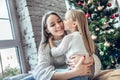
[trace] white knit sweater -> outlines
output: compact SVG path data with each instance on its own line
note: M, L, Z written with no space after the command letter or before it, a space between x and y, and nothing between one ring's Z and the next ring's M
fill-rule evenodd
M89 55L89 54L86 49L83 41L82 37L78 31L74 32L65 36L59 46L56 47L56 46L51 49L51 52L52 56L56 57L60 56L64 54L66 55L67 59L69 59L69 57L73 54L85 55Z

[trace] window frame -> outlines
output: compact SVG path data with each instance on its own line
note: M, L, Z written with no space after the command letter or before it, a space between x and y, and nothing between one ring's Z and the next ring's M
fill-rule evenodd
M25 73L26 71L25 60L24 62L25 57L23 53L22 44L21 43L20 34L18 22L16 14L17 12L15 9L15 1L13 0L6 0L8 10L8 14L10 19L9 18L10 22L10 23L12 26L13 31L14 29L13 33L14 31L13 35L14 39L12 40L0 40L0 49L9 48L14 47L18 48L18 54L17 55L19 56L16 56L20 59L18 59L20 64L21 69L21 73Z

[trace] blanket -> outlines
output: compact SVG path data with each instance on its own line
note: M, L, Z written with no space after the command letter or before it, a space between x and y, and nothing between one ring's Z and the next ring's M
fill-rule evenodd
M95 75L95 76L93 80L120 80L120 69L115 69L113 70L101 70L101 72L99 74Z

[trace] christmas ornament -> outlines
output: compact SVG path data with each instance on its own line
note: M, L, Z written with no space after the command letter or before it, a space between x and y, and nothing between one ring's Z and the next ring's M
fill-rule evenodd
M94 1L92 0L88 0L88 4L92 3Z
M95 7L94 11L97 12L97 9Z
M110 43L106 41L104 44L106 47L110 47Z
M100 55L102 55L103 57L104 53L105 52L100 51Z
M111 3L107 3L107 6L110 7L113 5Z
M115 17L118 17L120 15L117 13L116 12Z
M77 4L79 5L77 6L81 6L83 4L80 0Z
M97 38L97 36L95 35L93 35L91 36L93 40L96 40Z
M113 19L116 17L113 15L111 15L110 18Z
M87 19L88 18L91 16L88 12L86 15Z
M103 6L99 6L96 8L100 11L105 7Z
M98 31L101 29L97 28L94 30Z

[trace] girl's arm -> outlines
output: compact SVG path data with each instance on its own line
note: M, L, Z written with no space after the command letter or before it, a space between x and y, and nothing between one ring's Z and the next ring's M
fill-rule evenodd
M58 57L66 53L68 49L69 44L72 39L72 36L70 35L68 35L64 37L62 41L59 45L60 46L55 47L53 43L51 38L49 39L49 43L51 48L51 52L52 56L57 57Z

